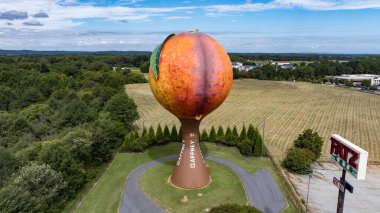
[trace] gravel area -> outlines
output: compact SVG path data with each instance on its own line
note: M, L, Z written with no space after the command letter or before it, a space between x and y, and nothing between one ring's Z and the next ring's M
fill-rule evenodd
M353 193L346 191L345 197L344 210L345 213L375 213L380 212L380 165L371 165L367 167L367 173L366 180L356 180L352 175L347 172L346 175L346 179L354 188ZM310 182L309 203L308 205L310 212L316 212L331 213L336 212L338 196L338 188L332 183L333 177L340 178L342 171L340 167L333 163L314 163L313 168L314 172ZM305 202L307 198L308 175L295 175L289 173L289 176L297 191L300 195Z

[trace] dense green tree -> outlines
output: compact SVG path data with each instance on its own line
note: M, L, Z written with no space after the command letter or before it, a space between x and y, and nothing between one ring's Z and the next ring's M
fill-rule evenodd
M264 147L262 138L260 133L258 129L256 128L255 127L255 132L254 137L255 141L254 142L254 155L256 156L260 156L264 155Z
M238 144L237 142L237 146L241 154L246 155L252 155L253 153L253 142L250 140L246 138L242 139Z
M95 123L96 127L103 129L106 134L109 144L112 150L113 149L118 148L122 145L126 131L126 130L121 122L110 120L112 119L100 119Z
M113 73L108 73L104 74L106 75L104 82L105 86L113 88L119 90L123 87L126 82L125 77L119 73L117 72L111 72Z
M32 104L22 110L19 115L26 120L30 122L45 122L49 121L54 112L49 105L45 104Z
M56 141L54 142L50 142L43 146L41 150L38 154L38 161L50 165L55 171L59 171L63 176L65 181L68 182L67 188L64 190L67 197L73 197L77 191L85 184L86 180L86 172L83 165L79 160L75 159L74 155L68 150L62 142Z
M165 125L163 133L164 137L164 142L166 142L164 143L169 142L170 136L170 131L167 125Z
M148 134L145 135L141 138L135 138L135 134L131 134L127 136L126 137L124 149L129 151L136 152L143 152L148 145L148 141L149 143L151 139L150 139Z
M0 206L1 212L12 213L27 212L31 212L36 213L41 211L40 205L41 205L36 197L32 196L30 192L25 190L19 186L13 185L14 184L10 184L2 188L0 188Z
M13 125L11 129L11 132L12 130L14 134L20 135L24 133L28 133L32 131L32 127L31 126L25 118L20 117L15 120Z
M0 85L0 110L4 110L6 111L12 108L12 103L14 103L18 101L19 99L12 89L11 88L6 86Z
M209 141L207 131L204 129L203 128L200 138L200 142L208 142Z
M214 143L215 143L217 137L216 132L214 126L212 126L209 134L209 142Z
M143 128L141 135L142 136L149 133L148 132L148 131L146 127L144 125Z
M31 103L35 103L40 101L43 100L43 96L41 92L37 89L33 87L28 87L25 91L22 96L22 100L24 101L26 105Z
M39 62L39 71L42 73L46 73L50 72L49 66L48 65L49 63L47 59L45 58L41 58L41 60Z
M140 66L140 71L143 73L148 73L149 71L150 61L147 61L143 62Z
M126 84L141 83L146 83L147 81L143 74L139 72L132 71L128 73L125 77L125 82Z
M137 107L133 100L129 98L127 94L123 93L120 93L115 95L106 103L105 110L110 113L111 118L114 120L119 121L125 125L125 126L130 127L132 123L133 122L139 118L138 112L137 111Z
M283 162L284 167L288 170L292 172L301 173L308 173L310 170L311 165L314 157L314 155L311 151L304 149L297 148L293 148L288 151L288 152Z
M236 126L234 126L232 130L232 137L234 138L235 144L238 140L239 142L239 136Z
M38 209L41 212L45 212L53 209L58 205L64 201L62 194L63 190L67 187L67 182L65 182L61 174L53 169L48 165L44 164L40 165L33 163L30 165L28 165L20 169L20 171L11 184L17 187L21 188L27 192L29 192L32 197L37 200L38 204Z
M313 132L313 130L309 129L305 129L302 134L300 134L296 140L294 142L294 146L297 148L301 148L310 150L314 155L312 159L313 161L319 158L321 154L323 144L323 140L322 139L318 134L317 132Z
M7 149L0 146L0 188L4 185L5 181L15 172L17 171L20 165L20 163L12 153Z
M222 204L218 206L211 208L210 213L261 213L261 211L255 208L255 207L239 205L237 204Z
M57 115L56 119L61 127L72 127L83 123L92 121L96 119L96 113L93 109L89 107L82 101L77 99L73 99L73 100L63 106Z
M147 144L152 145L155 143L156 143L157 139L156 141L156 135L154 130L152 126L151 125L148 132L149 142L149 143Z
M160 124L159 124L156 131L156 140L157 144L163 144L164 142L164 136L162 128Z
M118 92L119 91L115 89L110 87L102 86L95 86L93 89L93 93L94 97L96 97L100 99L101 107L103 107L107 102L114 94Z
M135 136L135 138L140 138L140 136L137 130L134 130L133 132Z
M175 142L173 141L177 141L178 137L178 134L177 129L175 125L173 125L171 131L170 137L170 141Z
M91 147L91 156L92 162L94 162L98 164L100 164L104 162L108 162L112 157L112 145L110 141L107 133L104 129L100 128L97 128L94 132L91 139L92 140Z
M136 140L135 135L136 134L130 133L125 135L123 149L126 151L131 151L135 148L132 147L135 145L134 142L135 138Z
M222 126L219 126L217 131L216 140L218 142L224 143L225 141L225 136L224 131Z
M225 135L225 141L227 146L231 146L235 145L235 140L232 134L232 131L230 127L227 127L227 129Z
M245 126L244 124L240 133L240 136L239 136L241 140L247 139L248 138L247 135L247 131Z
M56 73L48 73L46 74L41 76L39 80L38 81L37 88L45 97L49 97L54 90L66 87L70 87L70 82L65 75L60 74Z
M255 141L255 129L252 124L250 124L247 131L247 138L251 140L251 141Z
M182 134L182 126L181 126L178 132L178 134L177 141L181 143L183 142L182 139L183 141Z
M371 86L371 80L363 80L361 84L363 87L367 88Z

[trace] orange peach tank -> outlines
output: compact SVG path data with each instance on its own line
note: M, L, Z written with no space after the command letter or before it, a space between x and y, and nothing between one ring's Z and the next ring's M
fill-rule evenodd
M161 105L179 118L188 119L195 119L199 120L218 107L225 99L229 93L232 83L233 74L231 62L228 55L222 46L215 40L206 34L198 32L183 32L167 40L164 44L162 48L159 60L159 70L158 79L155 78L151 68L149 72L149 80L151 89L154 95Z

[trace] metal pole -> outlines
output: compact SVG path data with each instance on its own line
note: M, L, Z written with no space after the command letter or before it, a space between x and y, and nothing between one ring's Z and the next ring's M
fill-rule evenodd
M344 187L343 193L340 189L339 191L338 200L337 213L343 213L344 201L345 194L346 188L346 184L345 180L346 170L343 169L342 174L342 178L341 176L340 180L341 183Z
M306 213L308 212L308 207L309 193L310 182L312 175L312 173L309 173L309 179L307 193L306 209Z

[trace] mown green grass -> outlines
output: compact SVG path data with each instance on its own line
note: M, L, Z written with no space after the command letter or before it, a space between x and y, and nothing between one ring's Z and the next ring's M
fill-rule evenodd
M114 213L118 211L119 205L126 180L128 176L135 168L144 163L163 156L172 155L179 152L180 144L171 143L165 146L159 146L153 147L143 153L121 153L117 154L114 160L90 191L82 202L74 212L82 213L95 212L99 212L103 213L110 212Z
M150 148L143 153L121 153L117 154L114 160L90 191L79 206L74 212L93 213L116 213L118 210L125 183L129 174L137 167L142 164L157 158L165 156L178 154L181 147L181 143L170 143L163 146L155 146ZM262 168L266 168L271 172L283 191L289 205L285 212L296 212L295 207L290 203L289 195L285 193L284 188L273 168L269 158L249 157L243 157L235 147L228 147L220 146L210 143L201 143L201 148L204 155L207 155L219 157L229 160L240 166L248 171L253 172L257 171Z
M182 213L195 212L204 212L206 208L211 208L220 204L229 203L237 203L243 205L248 201L243 187L239 177L231 170L225 166L211 161L206 161L210 169L210 174L212 177L212 181L206 188L190 190L176 188L168 181L168 177L171 175L175 162L171 161L172 162L156 165L145 172L143 174L140 178L139 182L141 189L159 204L170 212ZM181 202L181 199L185 196L187 196L189 200L185 203ZM198 196L199 192L202 196Z

